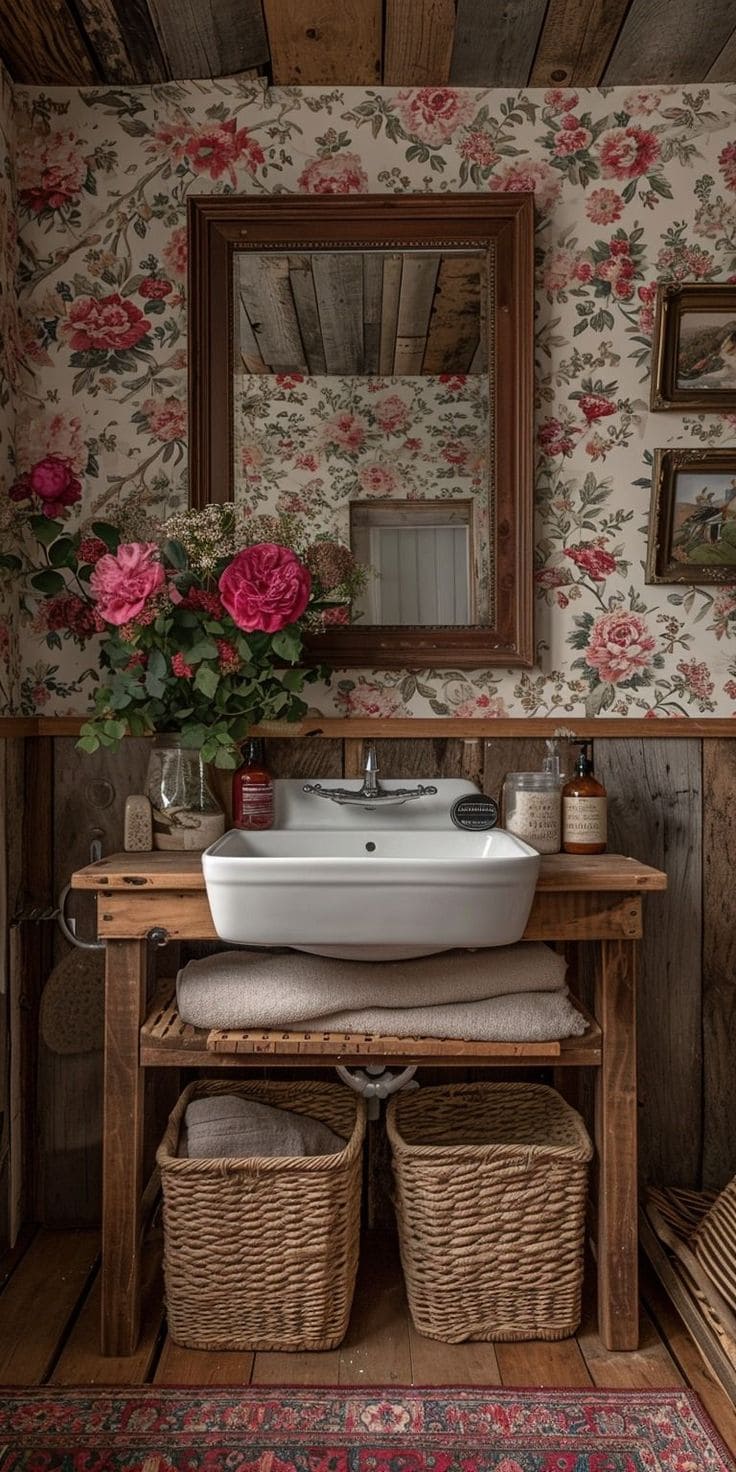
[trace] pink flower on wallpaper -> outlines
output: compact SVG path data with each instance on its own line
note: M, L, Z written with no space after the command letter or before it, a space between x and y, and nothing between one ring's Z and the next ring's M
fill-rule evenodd
M508 163L495 173L489 183L494 190L505 192L530 192L535 194L535 204L540 213L547 214L558 201L562 187L562 180L559 172L545 162L525 159Z
M635 125L624 128L615 128L604 133L600 141L600 159L603 178L613 177L622 180L634 179L648 172L660 159L660 145L655 133Z
M638 287L637 294L642 304L639 310L639 329L645 335L651 335L653 328L654 308L657 292L657 282Z
M256 444L246 444L241 448L240 457L242 468L247 475L249 471L259 470L263 465L265 461L265 454L261 446Z
M52 133L47 136L33 134L28 150L21 152L18 166L17 183L19 200L33 213L38 214L46 210L57 210L79 198L88 170L87 161L81 157L79 141L73 131Z
M214 181L226 176L234 187L237 183L236 165L240 165L253 175L266 160L262 147L246 128L238 129L236 120L232 118L223 123L204 128L193 134L187 141L185 152L192 170L199 174L205 174Z
M452 717L459 719L485 718L483 719L504 718L509 714L502 696L498 695L481 694L474 698L463 701L452 707Z
M537 433L538 444L547 457L553 458L559 455L567 456L571 454L575 445L575 437L568 427L564 427L559 419L549 418L539 426Z
M566 114L563 119L560 128L555 137L553 145L553 153L559 157L564 157L586 150L592 141L592 134L590 130L581 124L578 118L571 114Z
M67 508L79 502L82 497L82 485L68 461L58 455L47 455L41 459L27 472L17 479L7 493L12 501L23 501L35 496L41 504L41 513L51 519L62 515Z
M449 464L460 466L465 465L469 458L469 450L459 439L451 439L444 444L440 452L442 458Z
M481 131L469 131L461 141L458 147L459 154L465 159L482 167L491 167L498 161L499 157L489 136Z
M603 187L592 191L585 204L586 215L593 223L602 224L613 223L618 220L623 212L624 207L623 200L613 189Z
M585 393L580 396L578 403L588 423L610 415L616 412L617 406L615 402L603 395L594 393Z
M180 277L186 277L188 253L188 234L186 226L180 226L172 231L167 242L162 251L163 257L169 269L176 275Z
M90 579L90 591L97 604L98 613L110 625L121 626L135 620L143 611L149 601L165 584L165 572L158 558L159 550L154 542L121 543L114 555L109 553L96 563Z
M697 699L707 702L713 694L715 686L710 676L710 671L706 662L691 661L680 661L677 665L677 670L682 676L688 688Z
M149 399L141 404L140 411L147 421L148 432L155 438L163 442L179 441L185 439L187 430L187 414L185 404L173 396L162 399Z
M88 456L87 448L82 437L82 426L80 418L59 412L41 420L28 413L18 422L16 437L16 458L20 465L31 463L40 454L57 455L78 473L85 468Z
M402 710L402 702L399 694L391 689L386 689L370 681L359 679L356 685L350 690L338 690L335 697L336 703L343 711L346 716L352 716L370 718L387 718L398 715Z
M335 414L323 424L322 437L324 443L351 451L356 451L360 450L366 438L367 426L365 420L348 411Z
M724 177L724 181L727 187L732 190L736 190L736 141L730 141L720 152L718 158L718 162Z
M304 382L304 375L297 372L292 372L288 373L277 373L275 376L275 383L281 389L287 391L293 389Z
M624 100L623 109L631 116L649 116L659 109L663 95L663 91L647 88L631 91Z
M657 645L643 619L637 613L622 611L611 611L597 619L591 631L588 645L584 654L585 662L597 671L602 681L612 684L628 679L639 670L647 668L651 663L651 656Z
M577 92L559 88L553 88L546 91L544 95L544 103L558 113L571 111L578 105L579 97Z
M471 94L448 87L422 87L399 92L396 101L396 108L407 133L428 145L438 147L448 142L460 127L470 122L476 109L476 104Z
M408 404L397 394L390 394L376 401L374 408L374 415L376 422L384 433L403 433L408 426L410 414Z
M466 387L468 375L457 373L445 373L439 375L439 381L449 392L460 392Z
M172 292L172 283L164 278L154 276L150 276L143 279L138 288L139 293L145 300L162 300Z
M270 633L277 632L298 619L306 610L311 590L311 575L308 569L290 549L276 543L259 543L242 550L224 570L218 584L223 604L237 626L247 632L261 630Z
M603 581L616 570L617 565L615 557L603 548L599 546L589 544L566 548L564 555L569 558L594 581Z
M391 496L397 488L398 482L396 473L392 467L378 462L363 466L358 473L358 479L361 489L367 494L377 496Z
M129 299L125 299L117 292L102 298L86 297L77 298L69 306L67 321L62 324L62 332L67 338L73 350L84 352L98 350L121 351L137 345L147 336L150 327L149 318Z
M560 567L539 568L534 574L534 580L540 589L544 591L552 591L560 587L570 585L571 575L568 569Z
M368 179L358 154L346 152L312 159L303 169L297 181L297 188L306 194L359 194L368 192Z
M590 279L592 275L592 267L589 262L581 261L572 250L563 247L559 247L551 250L545 258L541 280L543 289L551 295L556 295L579 283Z

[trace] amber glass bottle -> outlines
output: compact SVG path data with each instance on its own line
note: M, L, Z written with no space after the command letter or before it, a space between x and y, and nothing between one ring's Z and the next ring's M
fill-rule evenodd
M605 787L595 778L589 741L579 743L580 751L577 759L575 773L562 789L562 844L563 852L575 854L597 854L605 851L607 839L607 796Z
M274 792L272 778L265 761L263 740L249 738L242 749L243 763L233 775L232 790L233 825L237 828L251 830L264 830L272 827L274 820Z

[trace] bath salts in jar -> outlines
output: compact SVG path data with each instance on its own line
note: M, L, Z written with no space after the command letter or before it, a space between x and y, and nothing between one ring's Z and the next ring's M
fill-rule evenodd
M529 844L542 854L558 853L561 848L561 789L557 777L551 773L535 771L531 772L514 772L507 774L504 785L504 826L506 830Z

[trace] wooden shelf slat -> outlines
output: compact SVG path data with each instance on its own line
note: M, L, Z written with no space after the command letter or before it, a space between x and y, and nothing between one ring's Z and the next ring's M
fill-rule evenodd
M573 1003L585 1017L589 1028L584 1036L543 1043L493 1043L429 1037L407 1038L375 1034L331 1033L318 1030L200 1030L182 1021L178 1013L175 996L162 994L153 1006L141 1030L141 1063L145 1066L238 1066L247 1058L262 1057L274 1066L287 1066L295 1060L316 1065L360 1063L371 1057L402 1064L429 1062L434 1066L455 1066L471 1062L491 1066L507 1066L512 1063L561 1066L599 1066L601 1059L601 1030L592 1015L576 998Z

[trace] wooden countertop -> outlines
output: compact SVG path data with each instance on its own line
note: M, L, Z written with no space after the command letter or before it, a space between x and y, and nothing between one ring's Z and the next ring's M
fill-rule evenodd
M111 855L74 873L71 882L74 889L130 892L140 889L205 891L200 853L155 851L148 853L126 853ZM537 891L578 892L615 892L628 893L665 890L668 882L665 873L630 857L607 853L602 855L584 856L562 854L542 856Z

